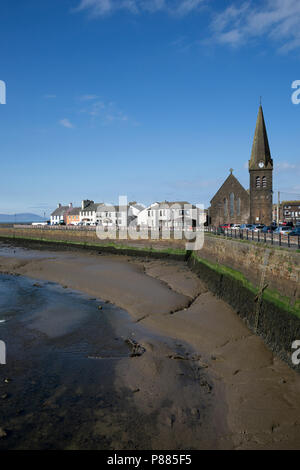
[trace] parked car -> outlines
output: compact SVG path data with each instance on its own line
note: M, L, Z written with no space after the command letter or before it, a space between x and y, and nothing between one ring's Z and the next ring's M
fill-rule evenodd
M245 230L252 230L253 226L252 224L242 224L240 227L240 229Z
M283 222L282 225L284 226L293 227L293 222L289 221L290 222Z
M281 226L277 228L274 232L274 234L278 234L280 233L282 235L287 235L291 233L292 232L292 228L288 226Z
M290 236L300 236L300 226L298 227L297 227L290 232Z
M241 226L239 225L241 224L233 224L231 228L235 230L239 230Z
M262 230L260 231L263 233L272 233L275 229L275 227L271 225L269 226L264 226Z
M220 225L217 229L217 234L219 235L223 235L225 232L223 226Z
M263 231L261 230L265 227L264 226L263 224L258 224L254 225L252 229L254 232L258 232Z

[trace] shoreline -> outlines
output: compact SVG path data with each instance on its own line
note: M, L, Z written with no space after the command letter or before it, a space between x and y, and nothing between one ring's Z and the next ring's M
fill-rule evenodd
M297 419L300 409L297 399L300 391L300 380L299 375L271 353L260 338L254 335L250 331L229 305L214 296L189 269L185 263L169 260L129 259L125 256L101 256L89 253L42 251L34 256L32 250L22 257L15 254L10 257L0 256L0 271L6 271L39 279L50 280L111 302L127 310L133 319L153 333L184 342L201 357L199 363L214 383L215 397L211 431L221 423L221 432L217 437L216 448L233 448L237 449L268 448L300 448L299 426ZM164 381L159 365L162 353L154 346L150 362L145 354L128 371L122 361L117 371L124 384L132 382L134 377L141 383L148 384L144 392L135 395L136 407L149 411L149 403L155 398L157 406L172 393L167 385L164 390ZM172 414L179 423L186 422L188 416L178 409L174 409ZM166 438L174 434L172 422L160 427ZM154 376L161 380L149 393ZM187 404L192 397L191 388L184 399Z

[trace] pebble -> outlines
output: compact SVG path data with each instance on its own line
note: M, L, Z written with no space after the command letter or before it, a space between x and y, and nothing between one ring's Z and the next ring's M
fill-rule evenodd
M7 437L7 433L4 429L0 427L0 439Z

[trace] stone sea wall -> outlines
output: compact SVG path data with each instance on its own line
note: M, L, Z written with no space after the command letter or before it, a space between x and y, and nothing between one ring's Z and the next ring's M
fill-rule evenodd
M207 235L205 241L202 251L198 252L199 256L212 262L221 264L227 266L240 272L251 282L258 287L261 282L269 288L276 290L282 294L291 298L292 302L300 299L300 253L294 249L286 249L277 247L265 246L262 242L261 244L237 240L233 240Z

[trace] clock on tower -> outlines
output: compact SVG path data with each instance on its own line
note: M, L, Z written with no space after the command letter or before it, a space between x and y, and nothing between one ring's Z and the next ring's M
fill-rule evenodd
M250 160L249 161L250 187L250 223L254 224L257 223L268 225L272 224L272 202L273 186L272 182L273 172L273 162L270 151L267 133L263 113L262 107L260 104L258 113L255 132Z

